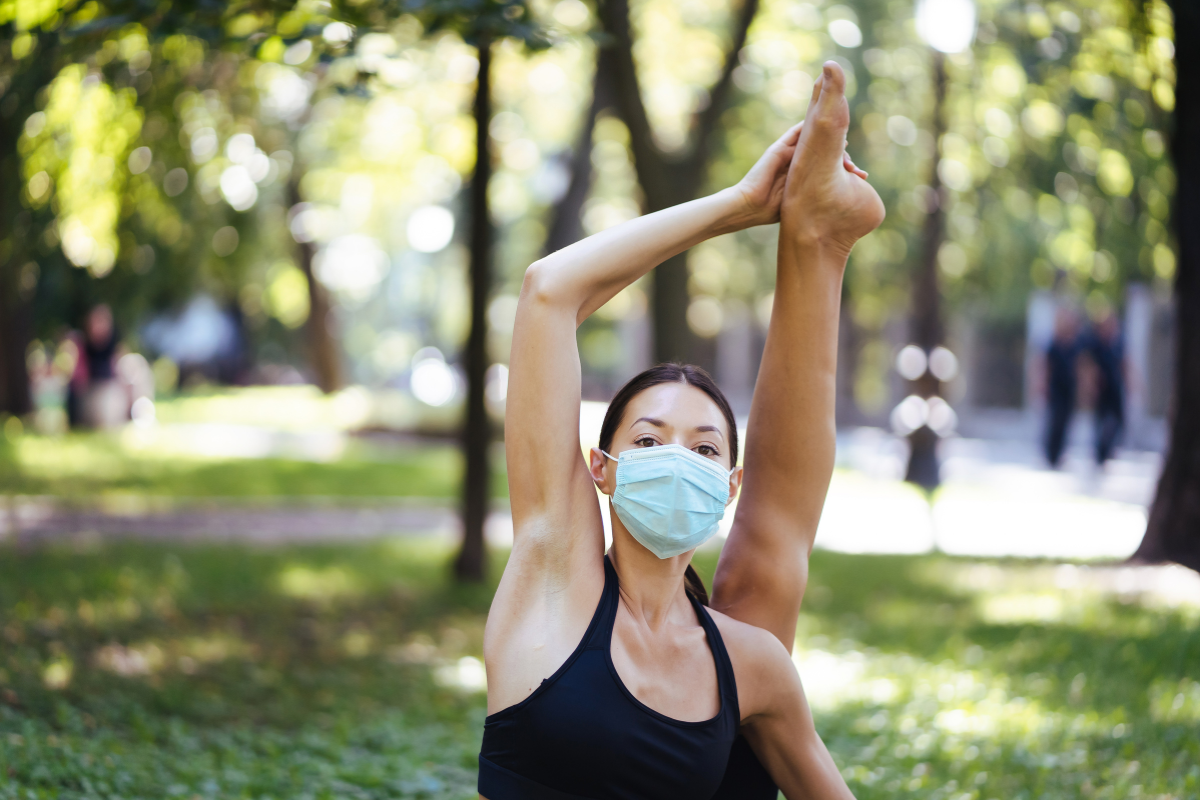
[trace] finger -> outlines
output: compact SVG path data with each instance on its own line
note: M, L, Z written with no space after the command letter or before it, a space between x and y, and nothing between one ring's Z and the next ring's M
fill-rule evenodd
M850 172L861 178L865 179L868 177L868 173L855 165L853 162L847 159L842 162L847 172Z
M804 123L802 121L797 123L790 128L783 134L778 141L785 145L794 145L797 141L802 132Z
M860 177L865 179L868 177L868 173L857 166L852 160L847 153L843 152L843 164L846 170Z
M775 149L780 150L790 155L790 150L795 147L803 128L803 121L794 125L775 141L769 149Z

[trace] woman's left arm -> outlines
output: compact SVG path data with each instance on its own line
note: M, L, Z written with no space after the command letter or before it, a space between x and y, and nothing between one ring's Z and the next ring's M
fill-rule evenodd
M742 731L772 778L788 800L854 800L854 796L847 785L816 729L799 677L793 668L789 677L781 671L774 709L745 721Z
M743 715L741 729L759 759L788 800L855 800L828 750L817 732L799 675L788 651L776 637L761 629L725 618L721 614L717 619L728 647L737 678L739 704Z

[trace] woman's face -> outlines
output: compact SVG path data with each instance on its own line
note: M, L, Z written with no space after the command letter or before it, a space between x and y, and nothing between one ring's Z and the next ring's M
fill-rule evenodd
M666 383L651 387L634 396L626 407L620 424L614 435L609 452L615 459L625 450L671 444L680 445L730 470L737 455L732 452L725 418L716 403L698 388L684 383ZM615 490L616 464L594 448L591 454L591 475L604 492L611 496ZM741 482L742 471L739 466L730 477L730 503L734 499Z

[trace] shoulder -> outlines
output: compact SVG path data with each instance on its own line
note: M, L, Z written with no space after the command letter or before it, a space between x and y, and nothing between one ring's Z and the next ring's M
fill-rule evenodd
M736 676L741 686L746 680L759 681L765 679L773 682L797 673L789 652L775 635L764 629L735 619L710 608L709 613L717 626L734 667Z

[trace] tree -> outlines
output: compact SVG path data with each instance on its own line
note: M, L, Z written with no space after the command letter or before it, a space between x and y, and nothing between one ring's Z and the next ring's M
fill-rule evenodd
M487 349L487 308L493 281L493 230L488 201L488 185L492 171L489 128L492 114L491 85L492 44L500 38L511 37L534 49L548 45L539 29L532 21L524 0L485 0L454 8L450 3L432 3L428 29L453 29L477 49L479 64L473 110L476 139L476 159L469 187L470 229L470 328L462 356L468 384L461 444L465 465L462 498L463 540L453 568L459 580L481 581L486 572L484 530L489 503L491 426L485 403L486 376L489 364Z
M309 361L318 388L326 394L341 388L341 372L337 346L330 329L330 312L331 306L328 291L314 274L313 265L316 248L307 237L301 237L305 241L296 240L296 254L300 270L304 276L308 288L309 314L305 324ZM287 191L289 208L298 208L303 201L299 189L300 169L296 168L289 177Z
M1200 321L1194 311L1200 307L1200 146L1200 89L1195 81L1200 82L1200 53L1188 46L1175 49L1177 77L1174 134L1170 143L1178 179L1173 216L1179 251L1175 277L1175 296L1177 335L1174 392L1171 407L1171 434L1163 470L1151 508L1147 532L1132 559L1146 562L1175 561L1200 572ZM1200 7L1186 0L1173 0L1175 42L1193 42L1200 33Z
M79 5L68 0L35 3L5 0L0 3L0 412L23 414L30 410L30 390L25 358L34 324L30 305L38 282L39 260L45 261L45 231L57 238L52 215L31 213L25 202L26 181L21 168L23 157L17 148L27 120L37 111L39 99L65 66L89 61L100 67L118 62L109 51L117 51L116 37L131 26L136 26L152 45L181 34L218 46L233 44L245 49L296 7L295 0L247 0L226 5L194 0L162 4L141 0L117 0ZM306 11L298 21L301 30L308 15ZM236 31L229 31L230 22L237 21ZM114 246L111 258L120 255Z
M709 91L708 104L693 114L691 125L691 140L681 152L667 152L656 143L639 86L633 54L634 43L630 25L628 0L603 0L599 4L599 15L603 30L610 41L601 45L611 47L611 61L601 61L600 65L611 69L617 110L630 131L632 151L640 185L645 195L647 214L694 199L704 183L719 131L718 122L728 103L739 54L745 44L750 26L759 8L759 0L743 0L737 14L719 77ZM652 308L655 359L661 362L673 360L706 361L687 323L688 285L687 253L670 258L654 270Z
M455 562L456 576L466 580L482 580L485 570L484 529L488 507L488 485L490 474L489 451L492 435L485 403L486 372L488 367L486 309L492 282L492 261L493 233L487 195L492 170L489 125L492 114L491 84L492 40L489 32L484 31L476 37L479 67L473 111L476 127L476 161L469 188L469 204L471 221L470 242L470 328L464 354L468 383L462 441L465 463L462 503L464 534L461 548Z
M48 83L53 74L48 61L36 60L25 69L18 68L13 53L14 36L4 35L0 50L0 413L23 414L31 410L31 396L25 361L32 323L28 302L32 294L28 277L22 275L30 255L29 231L32 225L31 215L24 209L20 193L23 184L20 159L17 153L17 144L37 91Z
M933 147L929 180L931 207L924 222L922 250L912 284L909 338L927 354L942 344L944 334L941 310L941 290L938 278L938 252L944 236L945 216L940 197L942 188L938 170L940 158L939 143L946 130L945 103L947 79L944 54L934 49L934 92ZM910 452L905 479L930 491L938 486L940 479L937 452L938 434L926 423L909 433ZM926 369L912 384L920 397L928 399L938 395L939 382L932 370Z

